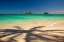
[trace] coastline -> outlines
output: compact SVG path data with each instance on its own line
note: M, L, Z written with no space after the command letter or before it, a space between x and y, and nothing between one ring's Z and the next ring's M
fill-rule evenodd
M31 17L29 16L29 17L28 16L24 18L23 16L13 16L13 19L12 16L9 17L9 16L4 16L4 18L0 18L2 20L0 21L0 29L18 29L14 27L17 26L20 27L21 29L23 29L23 30L28 30L34 27L38 27L38 26L45 26L45 27L40 28L38 30L40 30L40 31L42 30L43 31L43 30L64 30L64 18L63 17L60 17L58 18L58 16L57 17L54 17L54 16L53 17L52 16L51 17L50 16L47 17L47 16L44 16L44 17L41 16L41 17L40 16L37 16L35 17L35 16L33 16ZM50 32L49 33L48 32L47 33L45 32L45 33L39 32L39 31L35 31L35 32L33 32L33 34L36 34L41 36L45 36L45 35L42 34L48 34L48 35L46 35L46 38L50 38L51 37L51 39L54 38L56 40L53 36L52 37L51 36L48 36L48 35L55 35L60 37L60 36L63 36L64 37L64 34L61 34L61 33L53 33L53 32ZM25 42L26 41L25 38L26 38L27 33L23 33L22 34L14 38L15 40L17 40L18 42ZM8 41L8 38L9 38L13 36L17 35L16 33L15 35L12 34L12 35L7 36L1 39L0 40L3 40L4 41L4 40L7 40ZM34 41L39 41L40 42L40 39L37 38L37 40ZM64 32L64 31L61 31ZM43 42L44 40L42 41ZM33 18L32 17L33 17ZM37 17L38 17L38 18ZM40 17L40 18L39 17ZM44 17L45 17L45 18ZM34 37L35 37L35 36Z
M6 29L4 28L13 29L15 27L13 26L18 26L22 28L27 30L28 29L39 26L43 26L48 27L49 26L50 27L64 27L63 24L64 26L64 20L56 20L58 21L52 20L53 21L47 20L49 21L41 21L31 22L27 22L23 24L24 23L20 23L16 24L18 23L12 24L0 24L0 29ZM59 26L59 24L60 24L60 25ZM55 26L55 25L56 25L57 26Z

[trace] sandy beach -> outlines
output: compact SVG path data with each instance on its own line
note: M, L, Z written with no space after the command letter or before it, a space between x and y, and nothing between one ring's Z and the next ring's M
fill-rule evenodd
M31 22L22 24L20 23L16 24L12 24L0 25L0 29L18 29L13 26L18 26L22 29L24 30L28 30L34 27L42 26L46 26L38 29L36 29L42 31L43 30L64 30L64 20L60 20L54 21L56 20L52 21L53 20L49 21L43 21ZM23 38L26 38L26 35L28 34L24 33L14 38L19 42L25 42L27 41ZM49 33L51 32L47 33L50 35L56 35L59 36L57 35L62 36L64 37L64 34L58 33L51 33L53 32ZM14 35L10 35L1 39L2 40L8 40L5 38L8 38L14 36ZM41 32L32 32L39 35ZM41 42L43 41L35 40L39 42ZM42 33L41 37L43 35ZM45 42L44 39L43 42ZM35 42L35 41L31 41L34 42ZM18 34L14 34L16 35ZM44 34L45 34L45 33L44 32ZM45 35L45 37L46 37L46 36ZM48 35L48 37L49 37L49 36ZM64 32L64 31L63 31L63 32Z

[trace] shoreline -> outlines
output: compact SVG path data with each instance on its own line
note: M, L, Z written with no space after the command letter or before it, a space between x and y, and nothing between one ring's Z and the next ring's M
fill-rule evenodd
M14 28L14 26L18 26L24 29L29 29L34 27L37 27L37 26L45 26L46 27L50 26L50 27L64 27L63 25L64 25L64 20L58 20L56 21L54 20L54 21L37 21L37 22L27 22L23 24L23 23L19 23L17 24L16 22L15 24L0 24L0 29L5 29L5 28L11 29ZM53 26L57 24L57 26ZM60 24L60 25L59 24ZM59 25L59 26L58 25Z

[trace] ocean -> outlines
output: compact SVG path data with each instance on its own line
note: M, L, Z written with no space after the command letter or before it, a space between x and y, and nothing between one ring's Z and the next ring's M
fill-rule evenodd
M27 25L25 24L29 25L33 24L37 25L37 22L39 24L41 22L45 25L44 23L51 22L51 21L58 22L60 20L64 20L64 14L0 14L0 27L3 27L4 24L4 26L9 25Z

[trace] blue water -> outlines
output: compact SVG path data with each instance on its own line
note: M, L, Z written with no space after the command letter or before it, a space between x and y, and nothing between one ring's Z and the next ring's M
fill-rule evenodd
M13 23L19 22L18 23L22 22L20 23L25 22L31 22L38 21L51 20L64 20L64 14L29 14L31 15L27 14L0 14L0 24Z

